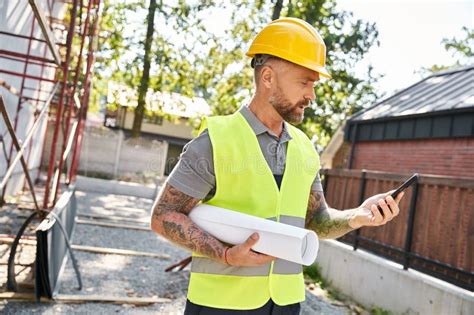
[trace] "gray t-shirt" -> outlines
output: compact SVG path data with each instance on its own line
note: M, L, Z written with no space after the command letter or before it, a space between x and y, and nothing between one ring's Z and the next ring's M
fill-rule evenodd
M181 154L178 162L166 181L170 185L184 193L195 198L208 200L214 196L216 182L214 168L212 146L207 128L200 135L185 145ZM286 157L287 142L292 139L288 131L287 123L284 121L282 133L279 137L262 123L246 106L242 106L239 110L242 115L247 121L257 136L258 141L263 154L271 170L274 175L283 175L285 167ZM318 173L311 187L312 191L323 191L319 174Z

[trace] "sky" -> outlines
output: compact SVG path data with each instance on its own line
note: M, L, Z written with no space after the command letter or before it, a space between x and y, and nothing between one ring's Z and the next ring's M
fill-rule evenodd
M389 95L394 92L409 86L422 78L420 74L415 72L424 67L429 67L434 64L443 65L453 64L455 60L450 53L446 52L441 42L443 38L462 37L462 26L474 28L474 0L468 1L450 0L399 0L395 1L389 0L339 0L338 5L341 9L352 11L355 18L375 22L379 31L380 46L371 48L365 59L361 62L355 70L364 73L370 63L374 68L374 73L386 75L379 82L377 88L381 92Z
M369 65L373 65L373 74L385 75L376 85L379 95L388 96L399 90L407 87L423 78L419 72L423 67L428 68L435 64L440 65L450 65L455 63L455 58L445 50L441 41L445 38L463 38L462 26L474 28L474 0L359 0L336 0L339 9L353 12L354 18L376 23L379 33L380 47L373 46L362 61L358 63L354 71L362 78L366 73ZM204 24L217 35L223 35L225 30L229 28L230 10L221 10L211 15L213 18L204 18ZM180 34L176 34L166 25L166 21L155 20L157 29L164 30L163 34L169 34L177 43L184 40ZM146 10L136 16L137 21L143 22ZM210 14L206 11L205 16ZM198 0L188 0L193 2ZM129 31L135 29L131 27Z

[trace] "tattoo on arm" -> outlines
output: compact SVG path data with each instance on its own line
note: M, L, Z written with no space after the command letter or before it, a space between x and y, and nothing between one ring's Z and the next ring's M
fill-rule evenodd
M200 200L185 194L171 186L166 184L155 201L152 211L152 229L161 234L173 242L188 249L217 260L222 261L225 245L206 232L202 230L189 219L188 215L193 208L197 205Z
M315 191L311 191L309 198L306 219L306 228L313 230L317 233L319 238L324 239L331 239L340 237L353 230L349 225L349 221L352 215L353 210L342 211L330 208L327 204L324 197L323 192Z

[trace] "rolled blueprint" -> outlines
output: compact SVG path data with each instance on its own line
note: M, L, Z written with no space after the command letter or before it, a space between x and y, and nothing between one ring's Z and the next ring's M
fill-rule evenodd
M319 247L318 237L314 231L309 230L253 216L235 211L209 205L202 204L195 207L189 214L190 219L198 226L216 238L224 242L235 245L244 243L250 235L256 232L259 234L259 241L251 248L255 251L293 262L305 265L310 265L315 261Z

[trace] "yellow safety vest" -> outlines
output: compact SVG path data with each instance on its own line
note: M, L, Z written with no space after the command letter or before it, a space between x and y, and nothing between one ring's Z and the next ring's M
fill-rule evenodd
M272 173L261 151L256 135L242 114L238 112L231 115L211 117L204 121L201 130L207 126L213 150L214 167L216 179L216 192L213 198L204 203L303 228L305 224L305 219L311 186L320 167L319 158L315 148L305 134L297 128L287 124L292 139L288 142L285 171L279 190ZM194 304L217 308L241 310L255 309L264 305L271 298L277 305L286 305L305 301L305 289L301 265L280 259L266 265L255 267L239 267L226 265L193 252L188 298Z

